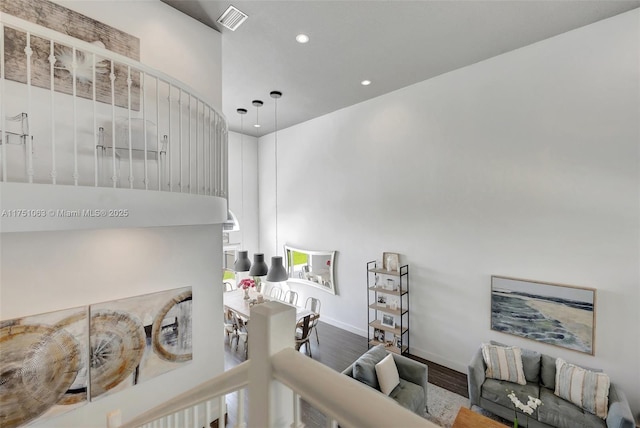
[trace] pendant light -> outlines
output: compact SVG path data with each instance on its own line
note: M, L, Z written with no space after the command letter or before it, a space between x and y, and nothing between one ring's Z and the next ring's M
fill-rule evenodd
M256 121L254 125L252 125L256 128L260 128L261 126L259 123L259 109L263 104L264 103L260 100L253 100L252 103L256 108Z
M247 110L243 108L238 108L236 113L240 114L241 126L241 209L243 220L244 218L244 171L243 148L243 116L247 114ZM234 264L234 272L248 272L251 267L251 262L248 257L248 251L240 250L237 254L237 258ZM241 228L241 242L244 247L244 228Z
M268 271L268 267L264 260L264 253L254 253L254 260L252 265L249 271L250 276L258 277L267 275Z
M269 94L274 100L275 108L274 112L275 120L274 145L275 157L275 251L274 255L278 253L278 192L277 194L278 186L277 180L278 174L278 144L277 133L278 129L277 122L277 100L282 97L282 93L279 91L273 91ZM288 280L288 274L283 265L283 258L280 256L273 256L271 262L271 267L267 276L267 281L274 282L282 282Z

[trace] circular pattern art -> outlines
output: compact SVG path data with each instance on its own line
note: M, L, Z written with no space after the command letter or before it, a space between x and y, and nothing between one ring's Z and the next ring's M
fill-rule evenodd
M37 418L58 402L75 380L80 364L80 346L72 335L64 330L45 325L33 324L31 325L11 325L0 328L0 345L2 352L0 363L0 425L5 428L16 427Z
M141 321L127 313L109 310L102 310L91 314L90 329L90 359L91 381L91 396L95 397L104 393L118 385L134 371L142 359L146 343L146 335Z
M191 326L192 322L192 291L190 290L176 296L166 303L158 313L154 319L152 326L152 342L154 352L161 358L168 361L177 362L182 362L192 360L192 330Z

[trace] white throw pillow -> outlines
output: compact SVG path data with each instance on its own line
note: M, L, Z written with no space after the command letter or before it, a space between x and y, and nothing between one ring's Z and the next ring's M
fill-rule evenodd
M392 354L388 354L385 358L375 365L376 374L380 386L380 390L386 395L389 395L399 383L399 374Z
M487 344L482 344L482 353L484 361L487 367L486 372L486 377L495 379L508 381L522 385L526 385L526 381L523 369L521 348L515 347L506 347Z
M606 374L593 371L568 363L559 357L556 361L556 368L555 389L554 394L562 398L603 419L607 418L608 408L608 396L610 384L610 379Z

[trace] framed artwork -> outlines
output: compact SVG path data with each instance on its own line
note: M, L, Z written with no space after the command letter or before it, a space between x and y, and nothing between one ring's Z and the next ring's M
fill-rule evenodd
M535 281L496 276L491 276L491 329L497 331L593 355L594 354L596 289Z
M0 382L0 420L3 426L12 427L48 419L74 409L87 403L89 356L86 344L88 340L88 306L29 316L0 322L0 339L1 347L0 370L2 382Z
M394 316L392 315L387 314L383 314L381 322L382 325L393 328L395 327L395 323Z
M140 57L140 42L138 38L62 6L47 0L13 0L6 2L0 2L0 11L96 45L138 61ZM26 44L26 34L6 27L4 45L5 43L6 79L26 83L27 60L24 51ZM35 87L50 88L50 64L48 58L51 53L49 42L41 38L33 37L31 43L33 54L31 68L31 82ZM55 44L53 55L56 59L54 71L54 83L55 91L72 95L73 81L72 76L73 52L71 47ZM76 51L76 70L77 96L92 99L93 60L91 55L81 51ZM111 82L109 78L112 64L97 57L96 70L96 100L111 105ZM115 106L127 107L128 103L127 66L115 63L113 71L116 77L114 82ZM132 69L131 103L132 109L138 111L140 107L140 73Z
M90 376L92 400L127 388L179 367L192 359L192 291L190 287L171 290L91 305L89 332L91 352L91 365Z
M385 339L385 334L384 330L379 329L375 328L377 329L374 329L374 339L379 342L384 343Z
M395 272L399 271L399 253L384 252L382 261L384 270L389 271Z

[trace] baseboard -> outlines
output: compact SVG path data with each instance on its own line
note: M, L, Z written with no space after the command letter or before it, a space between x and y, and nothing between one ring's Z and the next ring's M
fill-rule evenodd
M438 354L411 346L410 350L410 354L424 359L435 363L453 370L466 374L467 372L467 364L453 361L447 359Z
M321 321L333 326L350 332L357 335L364 337L368 336L367 330L358 328L353 326L349 324L344 323L338 320L321 315L320 320Z

